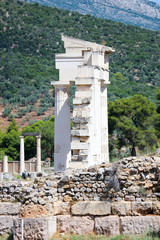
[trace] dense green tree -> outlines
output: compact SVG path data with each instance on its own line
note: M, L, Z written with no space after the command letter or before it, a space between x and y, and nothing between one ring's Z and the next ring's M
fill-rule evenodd
M15 160L19 160L20 142L20 137L19 139L20 133L18 130L18 127L14 119L12 119L12 121L7 129L5 133L2 134L2 137L0 141L0 147L2 151L12 159Z
M158 89L156 93L157 105L157 113L159 113L160 115L160 89Z
M156 132L157 137L160 139L160 89L158 89L156 93L157 105L157 114L155 116L154 121L154 125Z
M123 146L129 146L131 150L130 151L131 155L136 155L136 147L141 148L139 149L144 149L147 145L151 147L157 144L157 139L153 125L154 123L154 119L156 112L155 105L148 100L144 97L140 95L136 95L129 98L118 100L114 102L109 102L108 108L109 110L109 132L116 137L116 145L119 149Z
M53 163L54 157L54 118L53 116L50 120L46 121L44 125L42 126L41 126L40 130L42 138L42 158L45 159L46 157L50 157Z
M8 133L14 131L18 132L18 127L16 123L15 119L12 118L11 122L9 126L6 131Z

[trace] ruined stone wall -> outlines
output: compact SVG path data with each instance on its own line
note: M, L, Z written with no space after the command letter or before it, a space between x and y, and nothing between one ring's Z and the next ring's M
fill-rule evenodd
M122 200L131 201L159 201L160 199L160 158L155 156L156 157L137 158L135 157L125 158L114 164L102 165L98 167L93 167L88 169L68 171L62 174L51 174L47 176L36 177L33 182L28 181L17 181L11 183L7 181L0 182L0 201L19 201L25 205L32 204L39 204L44 205L47 203L52 203L58 200L65 201L118 201Z
M121 233L134 233L139 234L150 229L154 231L158 231L160 222L160 165L160 158L156 156L151 157L135 158L126 158L114 164L102 165L98 167L90 167L89 169L69 171L62 174L43 176L35 178L34 182L21 181L12 183L5 181L1 182L0 187L0 216L8 217L7 208L2 204L19 204L17 212L13 214L11 226L13 222L18 221L13 219L15 217L23 219L32 218L46 218L55 216L57 219L57 232L63 232L83 234L93 232L97 234L114 235ZM6 213L1 213L1 209L6 209ZM0 229L0 234L4 233ZM37 226L36 222L33 226Z

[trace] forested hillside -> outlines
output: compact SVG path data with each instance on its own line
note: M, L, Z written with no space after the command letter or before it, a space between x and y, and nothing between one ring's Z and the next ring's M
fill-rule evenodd
M131 0L133 1L127 0L97 0L60 0L21 0L23 1L32 2L32 3L36 2L41 4L52 7L56 7L73 11L77 11L83 14L90 14L94 16L106 19L110 19L116 21L138 26L154 30L160 30L160 6L154 2L149 0Z
M54 80L58 80L58 72L55 68L54 61L55 53L65 52L61 41L60 32L70 36L107 45L115 49L116 52L110 57L110 76L111 84L108 91L109 99L114 100L119 98L131 96L135 94L141 94L154 101L156 89L160 86L160 33L120 23L93 17L90 15L82 15L76 12L71 12L64 10L42 6L36 3L32 4L14 0L0 0L0 91L1 103L5 104L4 116L11 114L11 117L17 117L11 112L15 105L18 110L18 118L22 116L34 108L33 104L39 101L39 109L35 110L39 115L54 104L54 98L49 88L51 89L50 82Z

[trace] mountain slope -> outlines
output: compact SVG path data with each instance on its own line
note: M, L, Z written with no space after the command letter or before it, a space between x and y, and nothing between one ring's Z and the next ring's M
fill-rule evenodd
M94 15L94 16L117 21L123 22L129 24L151 29L156 30L160 30L160 5L150 1L146 0L131 0L133 1L127 0L113 0L115 1L109 0L55 0L26 0L29 2L37 2L44 5L66 9L73 11L77 11L83 14L89 14Z

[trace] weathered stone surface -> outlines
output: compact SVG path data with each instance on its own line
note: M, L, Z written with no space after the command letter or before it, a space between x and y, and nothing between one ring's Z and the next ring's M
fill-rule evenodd
M22 207L19 214L20 217L25 218L45 216L48 215L47 211L45 206L43 206L36 204L38 205L27 205Z
M77 118L79 117L73 117L70 119L74 122L72 123L85 123L89 122L89 118L81 117Z
M60 180L60 182L64 183L68 183L70 179L70 176L66 175L64 175Z
M160 222L160 216L132 216L134 217L129 216L127 217L122 217L120 218L121 222L121 228L122 234L141 234L148 231L157 231L159 230Z
M90 217L71 217L70 215L66 216L68 215L64 216L57 216L57 227L58 233L72 233L81 235L89 233L92 233L94 228L94 220Z
M85 215L102 216L109 215L111 212L111 208L110 203L102 201L85 201L83 202L79 202L72 206L71 211L72 214L75 215L81 215L81 216Z
M131 214L131 202L123 201L121 202L115 202L111 204L112 213L113 215L126 216Z
M152 213L152 202L132 202L132 210L133 214L141 214L146 215L150 213Z
M0 216L0 235L9 234L12 232L13 228L13 220L17 217L5 216Z
M157 202L153 202L153 214L160 215L160 202L156 201Z
M71 196L67 195L65 195L63 199L64 202L71 202L72 200Z
M120 230L119 221L119 217L117 216L109 216L105 217L96 217L95 220L95 230L96 234L100 235L104 235L108 236L113 235L119 235L120 233L119 228Z
M7 203L1 202L0 205L0 215L15 215L19 214L20 209L21 207L21 203Z
M125 198L126 201L135 201L135 196L130 195L126 195Z
M66 215L70 213L70 206L69 202L56 201L55 203L54 201L54 214L57 215Z
M14 237L14 240L21 240L22 238L22 226L23 228L23 239L30 240L34 239L35 240L47 240L52 237L53 234L56 233L56 217L49 217L45 218L32 218L20 219L16 219L14 222L14 229L13 233Z

